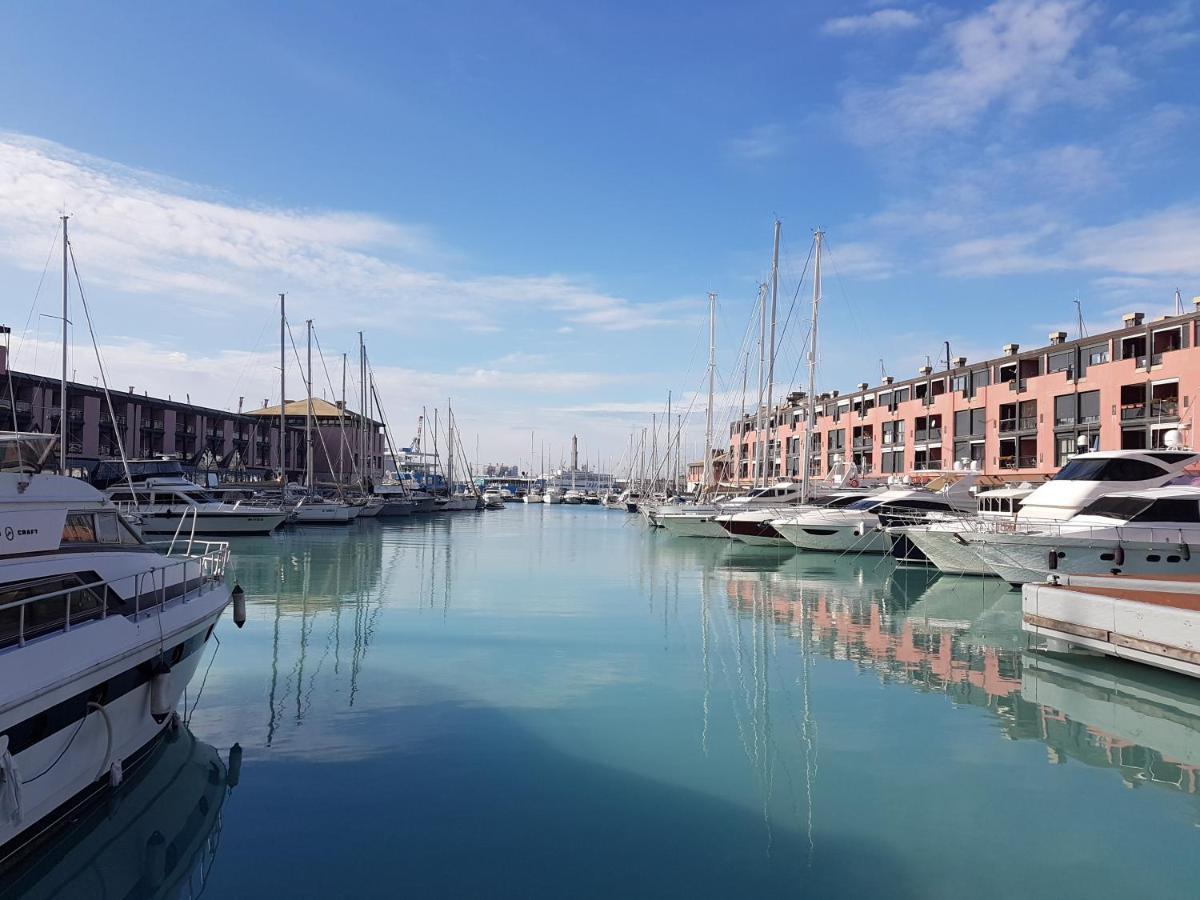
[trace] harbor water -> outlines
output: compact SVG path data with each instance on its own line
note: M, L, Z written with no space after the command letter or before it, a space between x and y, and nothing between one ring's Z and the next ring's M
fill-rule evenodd
M226 615L185 699L186 728L100 811L57 840L49 855L6 885L9 896L101 896L100 883L125 883L124 896L287 897L667 897L794 896L975 897L1194 896L1200 869L1200 687L1185 678L1097 658L1031 653L1020 627L1020 595L1000 582L896 570L886 558L809 555L648 531L639 518L594 507L533 506L288 531L233 541L233 573L248 595L248 622L240 632Z

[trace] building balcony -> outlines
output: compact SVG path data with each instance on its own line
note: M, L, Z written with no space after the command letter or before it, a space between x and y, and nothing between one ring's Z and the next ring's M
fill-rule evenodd
M1036 430L1038 423L1037 415L1022 417L1018 420L1018 430L1024 431L1031 430Z
M1173 417L1178 417L1179 409L1179 405L1177 400L1157 400L1151 402L1151 416L1156 418Z
M861 438L853 440L853 450L872 450L874 445L873 439L866 439Z
M1003 470L1009 470L1037 468L1037 457L1034 455L1029 455L1019 456L1010 455L999 457L999 468Z
M936 427L935 428L919 429L915 431L915 439L917 442L936 441L941 440L941 429Z
M1122 421L1144 419L1146 416L1146 404L1142 403L1124 404L1121 408L1121 417Z
M1018 420L1015 418L1003 418L999 420L999 429L1000 433L1013 432L1017 430L1017 424Z

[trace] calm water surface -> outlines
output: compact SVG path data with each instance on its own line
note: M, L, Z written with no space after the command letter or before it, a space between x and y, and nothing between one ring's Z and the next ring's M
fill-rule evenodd
M1029 654L1020 626L1020 595L995 581L930 577L895 571L888 561L811 556L648 532L638 520L599 508L516 505L505 510L301 530L234 542L234 568L251 601L244 630L223 619L213 664L204 663L188 695L190 728L154 764L162 784L135 785L56 857L56 873L108 866L140 873L128 896L427 896L931 896L1195 896L1200 866L1200 684L1141 668L1085 658ZM234 743L244 750L236 788L217 784Z

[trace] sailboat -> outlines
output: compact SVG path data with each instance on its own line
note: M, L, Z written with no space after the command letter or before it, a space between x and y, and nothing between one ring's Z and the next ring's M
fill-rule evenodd
M346 525L355 519L359 512L358 508L339 501L325 499L314 491L314 479L312 427L313 409L312 401L311 342L312 320L307 320L308 356L306 379L305 455L306 461L305 481L303 486L289 484L285 486L284 500L295 501L292 521L299 525ZM286 317L284 311L284 295L281 293L281 398L285 396L285 351ZM281 474L284 470L282 464L283 436L286 426L286 402L281 402Z
M532 476L533 467L535 459L534 450L534 434L531 430L531 441L530 476L527 490L524 497L524 502L528 504L533 503L541 503L543 500L543 496L537 483Z

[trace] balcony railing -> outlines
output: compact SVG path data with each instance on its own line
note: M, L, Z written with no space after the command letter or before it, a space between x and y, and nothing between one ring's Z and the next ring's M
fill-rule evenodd
M869 450L873 448L874 443L872 438L858 438L853 441L853 448L856 450Z
M917 429L915 432L915 440L919 442L941 440L941 431L940 427L932 427L927 429Z
M1063 417L1055 417L1055 427L1066 426L1073 426L1076 420L1074 416L1067 416Z
M999 421L999 430L1001 433L1017 431L1017 420L1014 416L1013 418L1001 418Z
M1141 419L1146 417L1146 404L1142 403L1134 404L1123 404L1121 408L1121 420L1127 420Z
M1038 424L1037 415L1033 416L1020 417L1018 425L1018 429L1023 431L1036 429Z
M1151 405L1151 415L1158 418L1165 417L1177 417L1179 406L1177 400L1154 400Z

